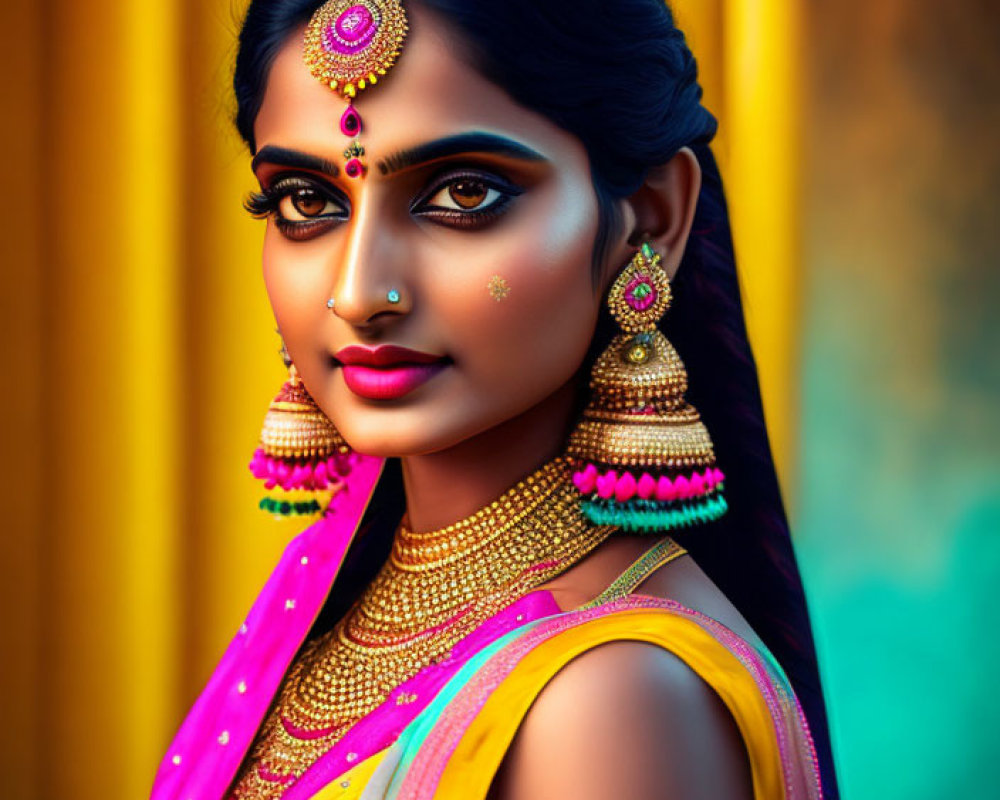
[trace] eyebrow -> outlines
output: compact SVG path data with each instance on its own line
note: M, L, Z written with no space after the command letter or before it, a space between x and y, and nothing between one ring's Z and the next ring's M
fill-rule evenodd
M516 141L499 135L482 132L470 132L441 138L408 149L402 150L376 162L378 169L383 176L420 164L458 154L484 153L501 155L528 161L546 161L544 156L532 149Z
M251 164L252 171L256 174L259 167L265 163L309 170L319 172L334 177L339 174L339 168L334 162L308 153L273 145L266 145L253 158Z

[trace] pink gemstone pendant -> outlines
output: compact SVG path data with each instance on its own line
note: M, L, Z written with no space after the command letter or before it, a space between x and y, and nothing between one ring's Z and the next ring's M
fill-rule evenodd
M362 125L360 116L351 104L348 106L340 120L340 127L343 134L348 137L353 138L359 134L362 129Z
M344 151L344 158L347 160L344 167L346 175L351 178L360 178L365 174L366 168L362 159L365 153L364 147L356 140Z
M348 160L345 166L345 174L351 178L360 178L364 173L364 166L360 159L355 157Z

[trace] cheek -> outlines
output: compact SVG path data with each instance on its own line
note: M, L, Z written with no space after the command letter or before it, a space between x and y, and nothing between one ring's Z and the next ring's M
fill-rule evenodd
M270 222L263 247L263 273L265 285L277 324L293 357L301 350L310 330L315 330L316 323L329 313L325 306L329 285L329 272L327 268L329 249L317 244L319 240L311 242L291 244L284 240Z
M455 347L454 357L473 381L485 391L508 395L544 394L561 386L576 372L590 344L600 303L592 285L590 264L597 213L586 192L560 192L544 210L526 216L512 229L491 239L461 272L461 280L451 280L448 307L440 312L448 322ZM503 279L508 289L507 296L497 301L488 290L493 275Z

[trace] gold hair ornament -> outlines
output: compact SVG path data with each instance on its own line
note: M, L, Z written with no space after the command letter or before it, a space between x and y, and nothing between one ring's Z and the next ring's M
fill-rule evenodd
M363 127L361 118L352 104L358 92L376 84L396 62L408 29L406 14L399 0L329 0L314 13L306 29L304 45L304 59L312 74L321 82L347 100L348 106L340 121L342 134L355 139L345 151L345 173L350 177L360 177L365 173L364 150L358 139Z

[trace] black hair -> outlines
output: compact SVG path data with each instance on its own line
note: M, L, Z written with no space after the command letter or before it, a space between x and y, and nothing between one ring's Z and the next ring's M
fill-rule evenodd
M667 163L683 146L692 147L704 174L691 235L673 285L674 300L663 329L685 362L689 377L688 399L699 411L714 441L718 462L725 475L730 510L722 519L677 538L743 615L784 667L803 707L815 741L825 795L833 800L838 797L829 733L810 622L765 425L756 366L747 336L723 185L709 144L716 131L716 120L702 105L696 63L664 0L410 0L436 13L461 35L473 67L524 106L542 114L579 139L588 152L600 218L594 248L595 276L603 263L608 246L620 231L619 202L637 191L653 167ZM253 0L241 30L234 79L239 133L254 151L253 124L260 107L270 64L291 31L307 21L321 3L316 0ZM384 542L365 569L356 565L366 557L347 558L358 582L386 555ZM605 314L596 332L594 352L610 339L612 329ZM330 611L346 608L343 596L330 604Z

